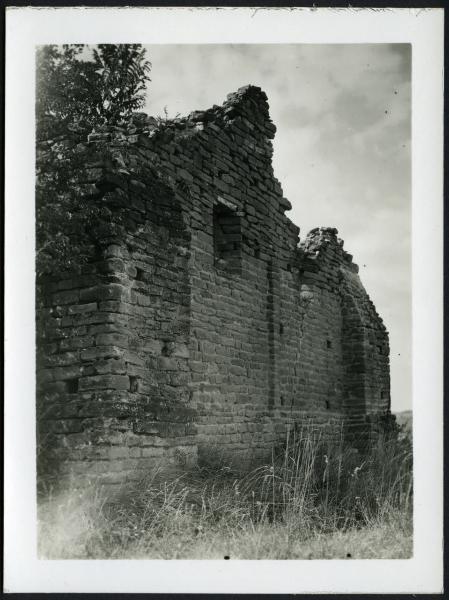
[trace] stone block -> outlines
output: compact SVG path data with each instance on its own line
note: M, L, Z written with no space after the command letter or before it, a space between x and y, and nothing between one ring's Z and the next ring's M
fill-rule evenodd
M112 346L116 345L122 348L128 348L128 336L123 334L117 333L101 333L96 336L96 346Z
M93 373L98 374L123 374L127 372L127 366L125 360L118 358L108 358L110 359L96 361L92 367Z
M111 300L116 300L129 301L130 297L130 290L121 284L115 283L99 285L89 288L80 291L79 296L82 302L104 301Z
M70 306L68 308L68 313L72 315L73 314L85 313L95 311L99 308L98 307L97 303L89 303L85 304L81 304Z
M77 290L68 290L64 291L61 291L53 294L52 297L53 303L56 305L61 305L72 304L77 303L80 297L80 292Z
M108 458L111 460L126 458L130 457L130 448L127 447L113 446L108 449Z
M82 374L83 366L76 364L70 365L58 367L54 367L52 370L54 380L57 381L71 379L78 377Z
M112 358L121 358L124 354L124 350L115 346L99 346L95 347L87 348L80 352L80 357L82 361L91 361L99 359Z
M172 356L182 358L189 358L190 355L188 346L185 344L178 343L176 344L175 344L172 352Z
M159 447L147 446L143 448L142 447L141 454L142 458L159 458L163 457L166 451L163 447Z
M158 368L163 371L174 371L178 370L179 366L177 361L175 359L163 356L158 359Z
M75 364L79 362L79 353L71 351L72 352L65 352L57 354L47 354L42 357L37 357L42 359L44 365L49 367L56 366L62 366L71 365Z
M89 390L114 389L115 390L129 390L129 377L124 375L117 375L108 374L104 375L100 375L87 377L81 377L79 380L79 387L80 391Z

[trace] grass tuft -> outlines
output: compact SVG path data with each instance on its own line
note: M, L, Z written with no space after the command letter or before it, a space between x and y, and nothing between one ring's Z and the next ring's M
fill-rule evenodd
M410 438L382 440L364 456L340 442L330 442L326 433L305 428L289 436L282 451L273 455L271 462L243 474L234 472L226 466L215 469L200 468L168 481L162 480L158 473L151 474L130 490L123 489L112 496L103 488L91 486L83 490L74 488L41 497L38 506L39 556L48 559L130 559L134 558L167 559L288 559L410 558L412 553L412 451Z

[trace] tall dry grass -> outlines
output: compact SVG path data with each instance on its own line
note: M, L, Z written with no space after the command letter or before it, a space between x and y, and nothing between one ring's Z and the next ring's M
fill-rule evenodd
M381 440L365 454L346 448L342 440L330 441L325 431L306 428L289 436L281 452L274 453L271 462L242 475L226 467L219 469L199 469L165 482L156 471L131 490L123 489L110 498L105 490L94 486L84 490L74 488L55 495L47 493L39 504L39 553L42 558L221 558L343 558L347 557L376 558L408 557L411 553L412 537L412 448L408 438Z

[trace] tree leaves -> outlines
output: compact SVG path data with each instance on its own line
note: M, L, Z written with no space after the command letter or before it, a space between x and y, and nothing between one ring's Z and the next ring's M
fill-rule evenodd
M89 132L98 127L107 124L113 125L144 105L146 84L150 79L151 64L145 57L147 51L138 44L103 44L92 48L80 45L71 45L59 46L51 45L38 47L37 54L36 116L38 140L46 140L59 135L75 127Z
M100 205L81 192L79 185L85 165L86 156L78 154L80 146L77 142L86 140L88 134L105 126L112 126L127 118L143 106L151 64L145 57L145 51L140 44L120 45L103 44L92 48L80 44L59 46L51 45L38 47L36 58L36 138L39 148L44 141L45 151L38 151L36 170L36 272L38 282L42 275L77 268L88 260L91 253L95 227L104 216L100 214Z

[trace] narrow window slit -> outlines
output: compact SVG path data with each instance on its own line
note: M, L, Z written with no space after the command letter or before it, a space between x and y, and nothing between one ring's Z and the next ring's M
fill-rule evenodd
M213 230L215 263L217 267L229 272L240 272L241 268L242 241L241 224L241 220L236 212L222 205L215 205L213 212Z
M134 393L138 391L138 378L135 376L131 376L129 377L130 381L130 392Z
M66 380L66 384L67 392L70 393L77 393L79 388L79 383L77 378L72 378L74 379L70 379Z

